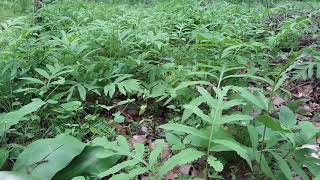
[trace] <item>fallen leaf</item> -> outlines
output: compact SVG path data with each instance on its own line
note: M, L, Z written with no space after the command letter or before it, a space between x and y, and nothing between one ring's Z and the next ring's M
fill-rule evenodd
M137 144L145 144L147 140L146 137L148 135L135 135L131 138L130 142L133 146Z

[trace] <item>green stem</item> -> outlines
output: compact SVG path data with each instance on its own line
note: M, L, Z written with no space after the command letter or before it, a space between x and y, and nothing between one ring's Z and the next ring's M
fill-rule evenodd
M213 134L214 126L215 122L218 117L218 113L222 114L221 113L220 111L219 113L219 108L223 100L222 97L220 100L216 94L216 98L219 100L215 110L214 117L212 121L210 132L209 140L207 148L207 152L206 154L207 158L208 158L210 154L210 150ZM224 70L224 66L222 70L223 71L221 71L218 83L217 89L219 89L221 84L221 82L223 78ZM206 163L205 172L207 176L208 174L208 163Z

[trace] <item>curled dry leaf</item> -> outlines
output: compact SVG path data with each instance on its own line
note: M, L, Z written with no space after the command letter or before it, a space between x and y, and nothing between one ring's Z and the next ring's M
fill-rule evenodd
M145 144L147 140L146 137L148 135L134 135L130 140L130 144L134 146L134 145L139 144Z
M313 86L310 84L306 84L308 85L298 86L296 87L297 91L297 93L294 93L293 96L297 98L310 98L312 93L313 93Z
M273 97L273 100L272 98L274 106L276 106L278 109L284 102L285 104L285 100L278 96L274 96L276 97Z

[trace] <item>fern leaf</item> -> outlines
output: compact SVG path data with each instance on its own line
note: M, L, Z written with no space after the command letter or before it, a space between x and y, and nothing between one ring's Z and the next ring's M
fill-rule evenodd
M260 100L262 99L255 96L255 95L248 90L247 89L247 88L238 87L234 87L234 89L239 92L240 92L240 96L247 100L248 101L262 109L267 110L268 108L268 104L265 103L266 99Z
M183 150L179 153L173 156L163 164L164 165L160 168L159 173L160 177L162 177L168 173L171 170L178 165L182 165L190 163L200 158L204 155L204 153L193 149L186 149L184 150Z
M226 102L224 102L223 107L224 110L230 109L232 107L241 105L245 105L246 103L239 99L234 99Z
M209 92L205 90L205 89L201 87L197 87L198 91L204 98L209 106L213 109L215 109L216 108L217 100L212 97L209 93Z
M137 165L140 161L136 160L137 159L133 159L131 160L125 161L117 164L111 168L106 171L103 172L98 175L101 178L105 177L109 175L114 174L125 168L130 167Z
M115 88L116 88L114 83L107 85L104 87L104 92L105 96L108 96L108 94L110 98L112 98L115 92Z
M212 124L212 122L211 118L207 115L206 115L202 112L203 111L198 108L198 107L191 105L184 105L184 109L185 108L191 111L191 112L195 114L199 117L204 121L209 123Z
M196 107L203 103L204 101L205 103L205 99L201 96L198 97L192 100L189 104L190 105L196 106ZM193 112L188 109L185 109L183 113L182 120L183 121L189 118L193 113Z
M214 168L215 171L220 172L223 170L223 164L219 161L218 161L216 157L211 156L210 155L207 159L208 164L213 168Z
M143 144L136 144L135 147L135 151L134 149L135 155L135 157L138 159L143 159L144 155L145 148Z
M142 167L138 167L140 168L136 168L130 171L129 172L128 174L124 173L118 174L111 177L110 180L126 180L135 179L136 176L137 178L137 176L145 173L148 172L148 168Z
M231 149L236 152L239 156L246 160L246 161L251 169L252 169L252 164L248 154L247 150L237 143L229 140L212 140L212 142L222 145Z
M250 116L246 115L234 114L235 115L224 116L220 119L218 119L218 121L214 124L221 124L230 123L238 121L249 121L254 119Z
M123 136L118 136L116 139L119 146L118 149L121 153L122 152L130 153L130 149L125 137Z
M182 132L187 134L191 134L195 136L197 136L206 140L208 140L209 139L208 134L205 133L195 128L179 124L173 123L169 123L171 124L166 124L159 126L159 128L167 130L169 130L178 132Z
M152 167L156 165L158 157L159 157L163 150L164 142L164 140L156 140L155 143L155 149L151 151L150 155L149 156L149 165Z

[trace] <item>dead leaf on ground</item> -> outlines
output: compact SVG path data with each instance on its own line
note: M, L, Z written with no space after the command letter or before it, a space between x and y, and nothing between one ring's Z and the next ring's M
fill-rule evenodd
M145 144L147 140L146 137L148 135L134 135L130 140L130 144L134 146L134 145L139 144Z

